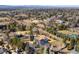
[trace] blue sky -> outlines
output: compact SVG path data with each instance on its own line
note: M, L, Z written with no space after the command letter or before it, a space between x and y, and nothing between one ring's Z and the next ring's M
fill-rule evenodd
M0 5L79 5L79 0L0 0Z

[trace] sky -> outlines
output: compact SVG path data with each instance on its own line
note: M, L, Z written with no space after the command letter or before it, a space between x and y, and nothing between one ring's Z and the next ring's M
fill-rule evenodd
M79 0L0 0L0 5L79 5Z

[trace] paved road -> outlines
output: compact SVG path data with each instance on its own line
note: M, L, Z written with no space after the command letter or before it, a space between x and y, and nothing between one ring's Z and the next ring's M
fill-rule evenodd
M46 31L39 28L40 29L38 29L40 33L44 34L52 38L52 39L56 39L57 40L62 41L63 39L52 34Z

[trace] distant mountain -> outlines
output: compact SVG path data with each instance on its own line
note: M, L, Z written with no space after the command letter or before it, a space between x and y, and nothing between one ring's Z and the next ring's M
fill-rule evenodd
M19 6L21 5L16 6L8 5L0 5L0 10L11 10L15 9L28 8L39 8L37 9L42 8L79 8L79 6L77 4L76 6L72 5L69 6L63 5L52 6L48 6L36 5L25 5Z
M27 5L21 6L14 6L4 5L0 5L0 10L11 10L15 9L28 8L50 8L50 6L43 6L31 5L25 6Z

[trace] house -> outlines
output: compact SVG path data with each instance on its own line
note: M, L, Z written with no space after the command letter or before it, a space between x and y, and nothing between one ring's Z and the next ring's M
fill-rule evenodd
M33 20L32 23L38 24L39 22L39 20Z
M41 46L48 44L48 37L47 37L44 35L38 35L36 38L38 39L39 45L43 45Z
M64 22L61 20L55 20L56 23L62 24Z
M44 29L45 29L45 25L43 24L37 24L37 27Z

